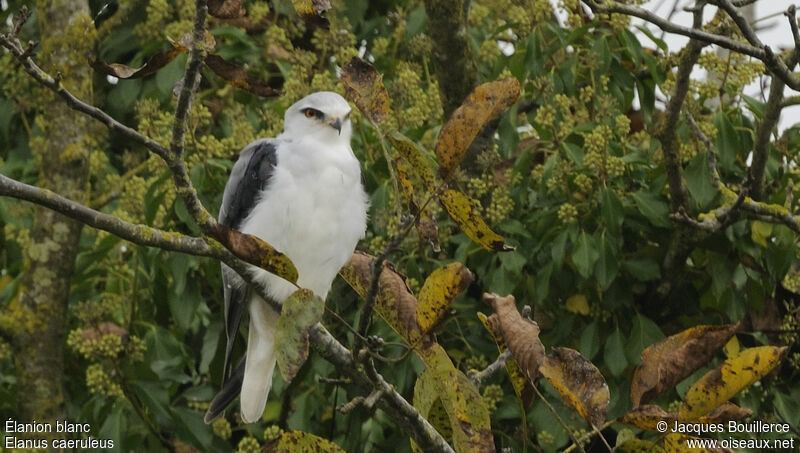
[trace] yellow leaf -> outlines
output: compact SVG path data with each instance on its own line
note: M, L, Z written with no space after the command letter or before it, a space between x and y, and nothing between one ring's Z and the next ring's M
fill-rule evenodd
M446 124L442 127L437 140L435 149L440 165L440 173L445 179L451 174L453 169L457 168L467 150L477 135L486 124L497 116L505 109L513 104L520 95L520 83L514 78L507 78L479 85L454 112Z
M515 249L505 243L503 237L491 230L480 215L477 203L461 192L451 189L449 189L440 195L439 199L451 217L468 237L489 251L507 251Z
M768 246L767 241L771 235L773 230L773 224L771 223L755 220L751 224L751 239L754 243L759 245L765 248Z
M569 348L555 347L551 353L545 358L544 363L540 366L539 371L558 392L566 403L572 407L591 425L599 427L605 423L610 397L610 393L603 376L595 366L578 352Z
M379 124L386 118L390 111L390 101L388 92L382 81L382 75L369 63L357 57L353 57L342 69L341 79L345 89L346 97L354 102L361 112L375 124Z
M292 3L298 15L306 17L311 16L318 16L331 8L330 0L292 0Z
M414 387L413 402L414 407L419 411L420 415L426 419L446 440L452 441L453 432L439 392L439 387L433 374L426 369L418 377ZM412 448L415 452L420 450L412 439Z
M488 409L483 399L474 385L464 374L455 367L444 349L438 343L433 343L428 347L418 350L418 354L425 364L426 368L424 373L429 373L435 393L439 395L443 406L448 416L450 427L453 432L453 443L456 451L483 452L494 452L495 448L492 434Z
M270 272L292 283L296 283L298 276L297 269L289 258L266 242L255 236L237 231L221 224L216 224L215 228L211 233L213 237L239 258Z
M725 345L723 349L724 352L727 357L730 358L734 357L739 354L740 350L740 344L736 335L734 335Z
M266 445L264 451L279 453L344 453L343 449L333 442L307 432L299 431L288 431L283 433L279 438Z
M763 346L744 350L737 356L726 360L722 365L707 373L688 389L686 394L685 401L680 410L680 419L684 421L691 421L709 413L758 380L771 371L780 361L782 357L787 351L786 347Z
M420 148L408 138L396 131L391 134L388 137L393 147L397 152L411 167L424 184L429 191L434 192L437 186L435 175L427 159Z
M434 270L425 281L418 297L417 314L418 323L423 332L427 332L440 321L455 298L474 280L474 276L463 264L456 262Z
M587 316L590 314L590 309L586 295L580 294L575 294L567 299L566 304L566 309L570 312Z

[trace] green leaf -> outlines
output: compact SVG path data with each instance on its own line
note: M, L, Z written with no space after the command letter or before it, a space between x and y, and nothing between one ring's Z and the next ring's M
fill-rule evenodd
M708 162L708 156L707 152L700 152L688 164L684 173L688 190L691 195L697 203L698 207L704 210L709 208L711 203L719 192L712 184L711 171Z
M728 171L734 171L736 164L736 157L738 153L739 145L739 138L733 124L725 113L719 112L713 120L718 132L715 141L715 148L721 170Z
M600 245L599 257L596 264L595 271L595 275L598 283L603 290L607 290L618 274L619 267L614 247L610 244L605 235L604 234L600 236L599 246Z
M660 227L669 227L671 224L668 217L669 209L668 204L659 195L644 191L639 191L631 194L640 213L644 216L654 225Z
M624 213L623 206L615 191L607 187L600 192L601 214L602 219L609 231L616 235L619 235L624 219Z
M627 259L623 262L623 266L628 273L638 280L643 281L649 281L657 279L661 277L659 264L654 259L647 257L635 257Z
M177 437L189 443L202 451L209 451L214 436L210 426L204 423L202 414L198 411L189 409L185 407L173 407L173 421L176 427L175 433Z
M593 237L584 231L579 237L574 250L571 256L574 264L579 273L585 278L589 278L592 274L592 270L600 255L595 241Z
M579 348L581 353L591 361L599 351L602 343L600 342L598 321L595 320L582 330L579 343Z
M631 364L638 364L641 360L641 354L645 348L662 340L664 336L659 326L651 320L638 312L633 319L631 333L626 345L626 357Z
M618 328L617 328L607 339L604 351L604 358L605 364L613 375L618 377L624 372L627 367L628 363L625 353L625 341L622 334Z
M283 379L288 383L295 377L300 368L305 362L308 356L309 342L309 330L320 321L324 312L324 301L308 289L299 289L283 302L281 313L278 319L277 328L275 335L275 342L281 346L277 350L277 361Z

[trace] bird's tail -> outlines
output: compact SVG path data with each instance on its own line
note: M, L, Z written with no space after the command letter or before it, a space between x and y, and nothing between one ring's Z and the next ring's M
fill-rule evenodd
M271 385L273 373L277 360L275 348L275 334L279 314L260 298L256 297L251 300L249 333L245 368L240 397L241 415L244 422L251 423L258 421L262 415Z

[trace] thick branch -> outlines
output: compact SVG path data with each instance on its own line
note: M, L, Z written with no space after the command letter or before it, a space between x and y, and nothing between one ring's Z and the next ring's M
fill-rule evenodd
M445 118L449 117L477 84L477 69L469 46L466 22L468 12L466 0L425 0L425 7L428 19L428 32L432 39L434 63L443 105Z
M691 74L705 44L701 41L692 38L684 50L679 62L674 89L665 110L664 119L655 136L661 144L670 191L672 211L675 212L682 208L686 208L687 193L683 181L682 170L679 153L679 146L677 132L677 125L681 115L681 111L688 93ZM694 14L694 27L702 26L702 8L698 8Z
M763 116L760 121L755 132L755 139L752 162L749 170L747 183L750 194L757 200L761 199L763 194L763 188L764 174L769 155L770 145L770 137L780 118L780 114L782 110L783 95L785 84L780 80L773 77L771 83L769 94L767 99Z
M170 150L174 156L182 157L184 149L184 138L186 130L188 116L193 98L199 84L200 69L205 58L206 49L204 45L205 35L205 23L208 11L206 0L197 0L192 39L192 46L176 106Z

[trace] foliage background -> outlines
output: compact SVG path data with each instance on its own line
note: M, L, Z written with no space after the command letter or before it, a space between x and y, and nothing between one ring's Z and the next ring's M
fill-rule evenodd
M497 134L476 150L453 184L480 201L485 219L517 249L506 253L488 253L459 232L448 216L431 204L428 208L438 220L442 253L436 253L412 232L390 258L415 293L433 270L452 260L463 262L478 278L437 328L438 339L461 370L482 369L497 357L495 345L476 317L491 310L479 298L484 291L515 295L520 304L531 305L545 345L574 347L599 367L611 388L610 420L628 411L631 375L643 348L689 326L744 321L737 338L742 345L785 344L792 348L781 369L736 398L763 420L782 420L800 427L800 389L795 384L800 366L796 233L778 222L742 218L716 234L677 233L683 227L671 218L664 155L656 138L662 116L656 101L674 88L674 69L682 53L657 39L639 42L623 15L600 16L592 23L576 9L576 0L558 2L569 19L558 24L549 1L471 1L466 28L473 66L464 79L488 81L511 76L524 87L520 101L496 122ZM334 368L314 353L290 386L277 378L262 423L244 427L235 414L206 427L201 415L219 383L224 345L218 262L139 246L84 227L71 284L65 374L67 419L89 422L96 438L114 438L122 450L195 448L205 450L253 449L280 428L308 431L332 440L348 451L409 451L408 438L380 412L358 407L344 415L335 410L358 394L350 386L319 383L318 377L336 378ZM282 84L283 96L270 100L244 93L207 71L191 114L186 159L203 204L215 210L237 151L255 138L280 133L283 110L307 93L319 90L343 91L336 70L354 55L366 55L383 75L394 109L388 123L429 151L446 116L433 57L428 18L422 1L335 1L328 29L303 22L287 0L245 2L247 19L210 22L218 54L265 80ZM732 203L729 193L713 184L707 153L716 152L720 181L736 191L744 179L766 100L741 96L742 87L765 73L761 63L734 53L726 59L707 49L697 63L719 77L693 82L683 108L710 141L710 149L683 116L676 129L691 212L699 214ZM90 166L86 194L89 204L126 220L195 235L199 233L160 159L116 134L99 130L86 145ZM88 18L63 29L63 41L79 50L96 38L89 55L135 67L191 30L194 3L187 0L119 1L119 11L92 27ZM4 53L0 59L0 172L35 185L41 166L57 164L41 160L42 117L51 99ZM3 223L0 288L0 419L17 418L20 395L10 342L15 326L14 300L18 295L32 220L32 206L5 198L0 201L0 219ZM173 88L182 75L186 57L181 55L150 78L110 81L96 73L91 102L160 142L169 143L174 105ZM367 119L355 114L353 147L360 158L371 203L369 231L361 247L377 255L398 234L405 205L395 188L385 146ZM496 446L549 451L564 448L570 440L540 400L523 413L506 376L498 374L482 390L491 410ZM770 143L762 200L797 213L796 164L800 129L792 125ZM409 400L422 363L410 354L396 363L379 364L379 370ZM336 282L327 306L351 325L357 324L359 298L341 281ZM545 393L575 432L588 427L546 384ZM28 39L37 39L37 5L22 0L1 11L3 21L24 3L35 12L22 33ZM352 343L352 333L329 313L323 322L336 337ZM677 239L690 245L684 260L670 265L665 258ZM665 407L676 404L692 378L656 400ZM372 332L390 341L401 341L386 325L376 321ZM612 442L625 426L617 425L606 431ZM401 357L403 348L386 348L389 355ZM105 4L90 0L93 16ZM734 33L722 19L717 29ZM76 62L88 56L76 51Z

